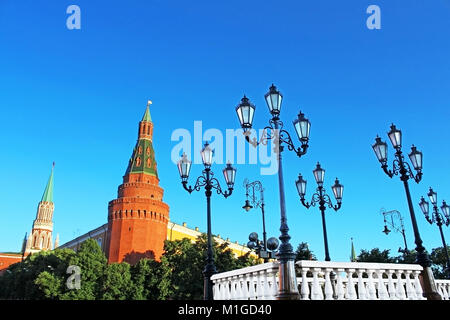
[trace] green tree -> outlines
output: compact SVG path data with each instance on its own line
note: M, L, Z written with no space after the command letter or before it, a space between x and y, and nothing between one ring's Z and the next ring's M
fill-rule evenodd
M22 262L10 266L0 278L0 298L5 299L52 299L60 295L64 289L62 285L66 276L66 270L69 265L69 261L75 254L74 250L64 249L58 249L53 251L42 251L29 256Z
M364 250L363 248L357 258L357 262L369 262L388 263L395 263L397 259L389 257L390 250L388 249L382 251L381 252L379 248L375 248L370 251Z
M130 299L132 291L134 291L133 287L133 283L130 270L130 266L126 261L121 263L114 263L107 265L101 280L101 299L106 300L125 300Z
M446 256L443 245L442 247L438 247L433 249L430 255L431 261L432 259L432 270L434 275L436 279L447 279L450 275L450 270L446 270L447 268L447 260ZM447 251L448 249L450 253L450 246L447 246Z
M161 260L165 267L170 270L170 282L169 297L172 299L202 299L203 295L203 271L207 255L207 241L206 234L201 234L193 244L187 237L181 240L165 241L165 252ZM245 255L237 259L229 248L227 242L219 245L213 240L213 256L215 261L215 265L218 273L232 270L256 264L256 259L249 255Z
M169 296L171 283L170 282L170 270L167 265L157 261L148 259L141 259L136 265L131 267L131 271L133 282L134 283L130 297L133 300L164 300Z
M76 254L70 257L69 261L69 265L79 266L81 273L80 289L69 289L65 287L64 293L59 297L64 300L93 300L98 299L103 296L102 278L106 270L107 264L107 259L97 242L93 239L88 239L81 244L79 249Z
M395 262L402 264L416 264L417 252L414 250L409 250L409 251L395 258Z
M304 242L301 242L298 246L295 252L296 255L295 260L295 261L306 260L317 260L316 256L313 253L309 248L308 243Z
M165 251L160 261L141 259L134 267L125 262L107 265L107 260L96 241L92 239L84 241L77 252L69 249L58 249L51 251L44 251L31 255L21 263L13 264L0 278L0 299L44 299L83 300L106 299L110 300L131 299L202 299L203 293L203 271L206 258L206 235L202 235L194 243L187 239L165 242ZM213 252L218 273L256 264L257 260L249 254L236 258L226 243L218 245L214 241ZM78 266L81 272L79 289L71 289L67 287L66 282L70 274L66 274L68 266Z
M62 291L63 282L63 278L53 273L49 273L48 271L42 271L37 277L34 283L44 295L48 299L54 299L58 298Z

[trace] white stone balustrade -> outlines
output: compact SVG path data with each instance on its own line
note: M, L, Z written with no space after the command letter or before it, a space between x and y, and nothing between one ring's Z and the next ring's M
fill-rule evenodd
M278 272L278 262L271 262L213 275L211 278L214 284L213 291L214 300L274 300L278 290L277 274Z
M436 279L435 281L437 288L437 289L441 296L443 300L450 300L450 280L440 280Z
M422 269L421 265L411 264L360 263L350 262L337 262L315 261L304 260L296 263L297 271L302 275L298 279L299 290L302 300L405 300L424 300L420 283L419 276Z
M353 262L333 262L304 260L296 262L300 299L305 300L425 300L419 278L422 266L414 264L359 263ZM278 263L277 261L217 274L212 277L214 296L215 300L274 300L278 290ZM436 285L443 299L450 300L450 280L436 280Z

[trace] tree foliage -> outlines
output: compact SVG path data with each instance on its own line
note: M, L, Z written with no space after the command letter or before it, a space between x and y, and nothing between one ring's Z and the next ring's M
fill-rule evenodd
M298 246L295 252L296 255L295 260L295 261L306 260L317 260L317 259L313 252L310 250L309 249L308 243L304 242L301 242Z
M357 262L368 262L387 263L395 263L396 259L389 256L390 251L389 249L381 251L379 248L375 248L371 250L370 251L362 249L360 253L357 258Z
M107 259L96 241L92 239L84 241L77 252L69 249L58 249L51 251L42 251L27 257L23 262L12 265L7 270L0 278L0 299L40 299L81 300L129 300L201 299L203 294L203 277L202 272L205 264L207 243L204 234L194 243L187 239L165 242L165 252L159 261L147 259L142 259L133 266L126 262L107 264ZM217 271L222 272L240 268L255 264L257 260L248 254L236 258L226 243L221 244L213 243L213 252ZM77 266L81 269L79 289L69 289L66 283L71 274L67 272L69 266Z

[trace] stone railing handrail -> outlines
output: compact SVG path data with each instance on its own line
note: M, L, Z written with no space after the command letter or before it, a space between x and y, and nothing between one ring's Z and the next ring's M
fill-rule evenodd
M380 270L409 270L422 271L423 267L417 264L405 264L383 263L361 262L340 262L322 261L306 260L296 261L296 266L301 269L303 267L315 268L318 267L322 268L343 269L357 269Z
M211 278L212 281L222 278L227 278L240 275L249 274L266 270L271 269L278 271L278 262L270 262L268 263L259 264L257 265L243 268L230 271L217 274L213 275Z
M307 300L425 300L419 277L423 268L417 264L362 263L358 262L335 262L303 260L296 263L297 279L299 287L300 299ZM214 288L214 300L234 300L275 299L278 291L278 262L276 261L217 274L212 277ZM444 300L450 300L450 280L436 280L436 287Z

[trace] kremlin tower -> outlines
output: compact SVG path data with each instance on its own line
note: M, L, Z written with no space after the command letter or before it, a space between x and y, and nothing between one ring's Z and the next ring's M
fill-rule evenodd
M53 250L52 240L53 222L52 223L54 209L53 196L53 178L54 164L53 162L52 170L42 198L38 205L36 219L34 220L32 230L26 242L24 255L26 256L32 253L38 252L42 250Z
M142 258L152 258L159 260L163 252L164 242L167 238L167 231L169 219L169 206L162 201L163 195L163 190L159 185L159 181L154 151L152 143L153 127L149 108L152 101L148 101L145 113L139 124L138 138L123 179L123 183L118 188L118 195L117 199L110 201L108 207L108 238L106 250L109 263L126 261L133 265Z

